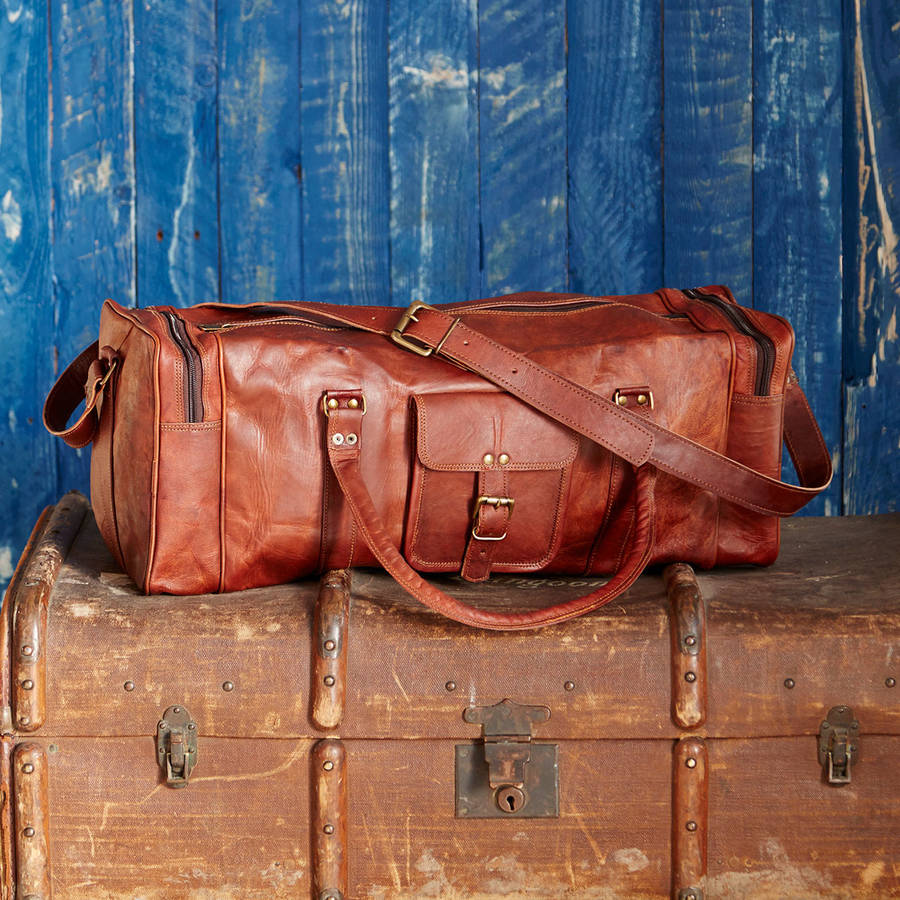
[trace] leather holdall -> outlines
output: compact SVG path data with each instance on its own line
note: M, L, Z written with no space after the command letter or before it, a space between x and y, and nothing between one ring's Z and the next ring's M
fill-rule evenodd
M486 628L519 630L557 622L597 608L625 591L648 564L682 561L697 565L770 564L778 553L780 517L792 514L829 485L831 458L790 365L795 337L784 318L739 306L726 287L710 287L615 297L529 292L437 307L417 302L407 309L303 303L204 304L188 308L103 306L99 337L63 373L45 401L44 425L75 448L92 443L91 496L100 531L114 556L145 593L199 594L276 584L330 569L381 565L416 599L459 622ZM422 578L421 573L457 573L467 580L535 572L611 576L598 591L542 610L507 611L464 604ZM793 458L800 485L780 481L782 440ZM83 399L86 408L72 425L68 420Z

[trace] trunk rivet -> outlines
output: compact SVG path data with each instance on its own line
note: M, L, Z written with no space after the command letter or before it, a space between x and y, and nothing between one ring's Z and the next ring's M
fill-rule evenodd
M22 654L25 656L32 656L34 652L34 648L30 645L25 645L22 649Z
M330 824L326 824L323 830L325 834L330 835L334 834L335 830L334 825Z
M27 691L33 690L34 684L32 679L27 679L22 682L22 688Z
M689 683L692 683L696 681L697 677L696 673L692 671L689 671L685 673L684 679Z
M32 826L27 826L23 831L24 836L29 838L35 836L35 830Z
M888 677L885 681L885 685L890 688L896 687L896 679L893 677Z
M572 681L566 681L564 684L564 689L567 691L573 691L575 688L575 683Z
M795 680L792 678L786 678L784 681L784 687L790 690L795 687Z
M334 761L328 760L323 763L324 770L328 771L332 771L334 768Z
M230 681L225 681L222 685L222 689L226 692L230 692L234 690L234 683Z
M457 686L456 682L451 680L445 683L445 687L448 692L456 691Z
M30 774L34 772L34 765L31 763L26 763L22 769L25 774Z
M697 822L691 820L686 823L686 830L690 832L696 832L698 828Z
M687 646L693 646L697 643L697 639L695 635L690 634L685 637L684 641Z
M691 757L686 760L686 766L690 769L696 768L697 764L697 759Z
M328 675L324 677L324 684L329 687L334 686L336 680L333 675Z
M127 692L132 692L135 687L134 681L126 681L124 684L124 690Z
M22 716L19 720L20 724L24 726L28 726L31 722L31 718L28 716Z
M324 647L326 651L332 651L336 648L336 644L334 640L330 639L324 642Z

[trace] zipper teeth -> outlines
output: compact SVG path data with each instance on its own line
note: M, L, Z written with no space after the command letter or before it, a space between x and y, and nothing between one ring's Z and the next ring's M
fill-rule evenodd
M775 346L771 338L752 324L742 310L728 303L720 297L694 289L687 289L682 292L690 298L712 303L744 334L754 340L758 349L758 360L755 389L757 396L766 396L769 392L769 383L774 368Z
M185 416L187 423L202 421L202 398L195 395L198 385L199 355L186 334L186 329L183 335L179 329L179 325L184 326L183 321L173 313L165 312L171 334L174 342L181 352L188 378L185 380L184 395Z
M335 332L345 330L342 326L327 326L312 322L301 317L287 316L279 317L239 322L209 323L201 323L198 327L202 330L208 332L217 332L234 330L242 328L283 324L304 326L330 332Z

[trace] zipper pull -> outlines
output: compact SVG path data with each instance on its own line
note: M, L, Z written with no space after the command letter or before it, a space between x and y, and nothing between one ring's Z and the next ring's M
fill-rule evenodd
M224 323L199 323L197 327L204 332L211 333L224 331L234 327L236 323L228 322Z

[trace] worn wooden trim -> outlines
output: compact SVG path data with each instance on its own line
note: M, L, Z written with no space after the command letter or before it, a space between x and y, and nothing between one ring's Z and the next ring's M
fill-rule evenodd
M12 900L15 895L15 869L12 845L14 821L12 797L11 760L15 739L12 735L3 735L0 739L0 900Z
M684 728L695 728L706 722L708 685L706 638L707 634L705 605L692 568L684 563L667 566L664 576L670 607L670 628L672 664L672 716L675 723Z
M314 724L321 729L333 729L339 726L343 717L347 688L348 626L349 621L351 576L349 570L336 570L327 573L322 577L314 614L312 652L311 717Z
M686 737L676 743L673 755L672 871L673 875L672 896L677 900L703 900L703 886L707 872L708 814L708 758L706 742L702 738Z
M63 563L88 509L88 500L78 492L70 492L63 497L50 514L41 537L26 563L21 581L12 597L12 619L13 651L10 655L12 707L14 727L20 731L33 732L43 725L46 713L46 642L49 596Z
M52 895L49 845L48 777L46 752L39 744L25 743L16 747L13 757L13 791L15 807L16 896L26 900L51 900Z
M313 895L318 900L343 900L347 897L348 883L346 759L346 751L342 741L335 739L326 739L317 743L311 752L312 802L312 827L311 831Z

